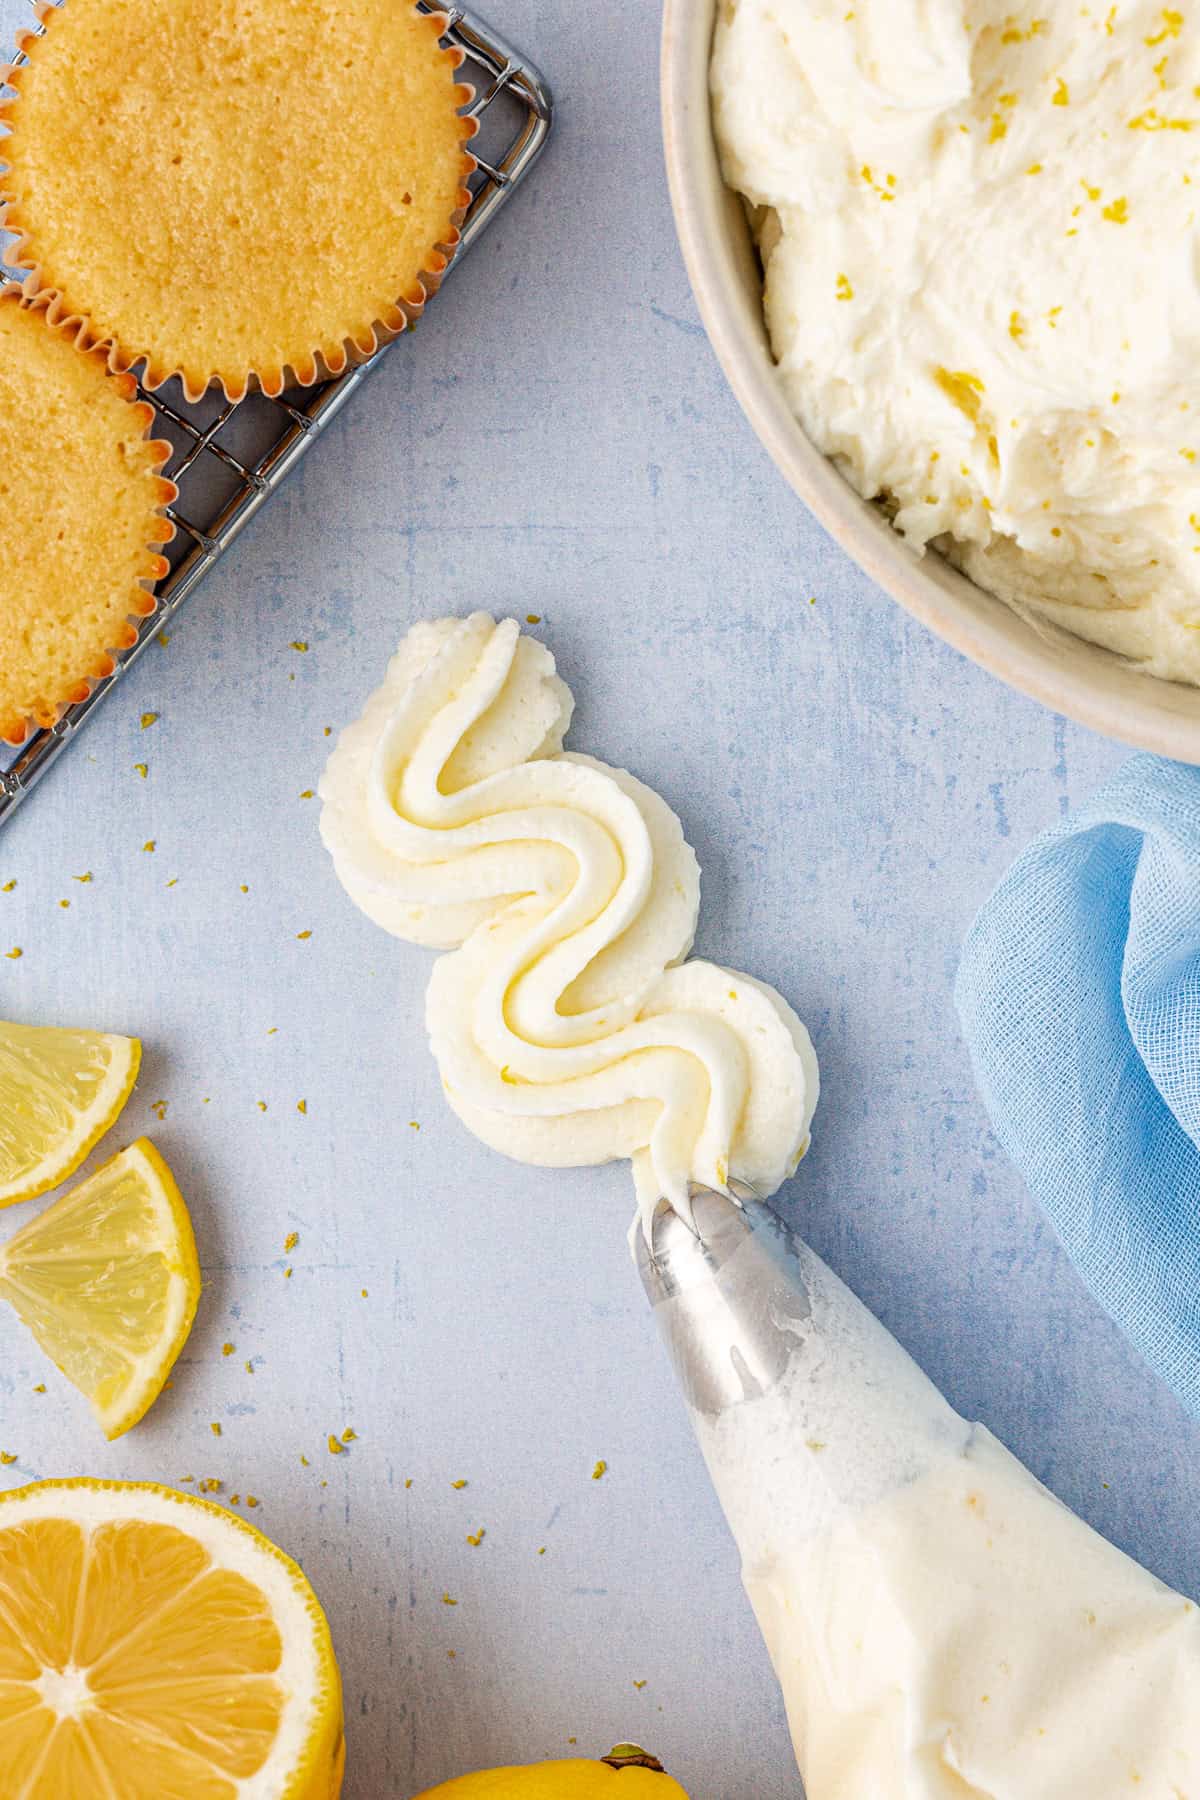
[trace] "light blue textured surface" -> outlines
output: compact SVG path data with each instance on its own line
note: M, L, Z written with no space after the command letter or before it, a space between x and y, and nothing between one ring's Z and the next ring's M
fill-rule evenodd
M1122 752L1010 693L933 640L864 580L805 515L744 424L703 336L673 237L658 145L655 6L582 7L574 0L491 0L494 20L543 64L561 103L557 136L530 185L187 612L0 841L0 945L3 1012L34 1020L93 1021L144 1035L147 1068L120 1135L150 1129L178 1170L196 1221L208 1290L173 1390L133 1436L110 1449L10 1317L0 1317L0 1446L19 1455L5 1482L79 1471L129 1477L213 1475L262 1498L257 1520L305 1563L331 1615L347 1684L351 1800L384 1800L477 1764L648 1739L699 1800L782 1800L799 1792L778 1700L725 1533L626 1256L631 1189L621 1169L558 1175L506 1165L447 1115L421 1034L427 958L388 940L346 903L317 840L313 788L328 747L322 732L354 715L413 617L445 609L534 611L581 703L571 742L646 777L679 809L706 872L701 948L777 983L813 1027L825 1074L814 1152L786 1194L799 1226L969 1414L985 1419L1073 1506L1168 1579L1198 1593L1200 1433L1095 1304L988 1130L953 1014L951 983L965 926L1022 844L1114 769ZM346 1424L361 1435L336 1462L321 1447ZM24 9L0 0L6 34Z
M967 936L956 989L960 1016L994 1129L1042 1203L1093 1292L1194 1414L1200 1412L1200 770L1142 755L1132 758L1096 796L1029 846L987 902Z

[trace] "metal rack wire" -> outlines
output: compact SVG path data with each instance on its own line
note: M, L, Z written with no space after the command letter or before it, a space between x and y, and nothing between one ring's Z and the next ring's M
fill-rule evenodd
M287 392L275 401L257 393L234 405L211 393L195 406L186 402L177 381L144 396L156 412L156 435L169 439L176 451L165 471L181 490L169 512L177 533L165 552L171 567L156 588L157 611L140 625L138 641L119 656L114 674L96 684L88 698L68 708L55 726L39 732L4 762L0 752L0 829L158 634L172 620L223 554L394 345L384 346L366 363L318 386ZM554 105L540 71L476 16L458 6L442 7L418 0L423 12L448 11L447 39L466 53L461 76L477 90L468 111L481 125L471 147L478 166L469 183L472 196L451 274L537 159L551 128ZM395 343L408 343L406 332Z

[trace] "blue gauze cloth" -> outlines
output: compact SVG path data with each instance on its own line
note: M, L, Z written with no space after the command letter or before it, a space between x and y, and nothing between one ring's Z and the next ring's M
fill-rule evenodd
M1200 1415L1200 770L1140 754L1127 763L1093 800L1030 845L982 909L965 942L955 995L982 1094L998 1138L1023 1173L1094 1295L1194 1414Z

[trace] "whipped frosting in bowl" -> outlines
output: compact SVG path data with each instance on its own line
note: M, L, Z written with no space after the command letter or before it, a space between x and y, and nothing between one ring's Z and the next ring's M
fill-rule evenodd
M430 1039L450 1104L476 1136L517 1160L560 1168L630 1158L643 1216L664 1196L687 1216L691 1181L722 1188L735 1175L767 1195L778 1187L804 1155L818 1091L818 1065L806 1030L778 993L749 976L689 956L699 909L699 868L677 818L660 798L630 774L562 748L574 704L548 650L509 621L480 615L420 623L407 634L361 718L343 732L320 784L322 836L347 893L366 914L396 937L448 952L435 963L425 1009Z
M766 317L786 397L806 433L867 497L883 497L910 545L947 551L973 579L1025 613L1115 650L1151 674L1200 682L1200 376L1193 351L1200 329L1194 182L1200 183L1200 18L1142 3L1080 7L1057 0L1019 10L987 0L875 0L850 8L823 0L727 0L718 10L711 74L713 118L727 179L753 203L766 274Z

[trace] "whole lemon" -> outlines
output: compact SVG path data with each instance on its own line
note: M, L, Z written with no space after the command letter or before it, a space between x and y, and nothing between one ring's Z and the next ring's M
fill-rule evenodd
M604 1760L590 1761L577 1759L495 1769L464 1776L429 1790L416 1800L689 1800L684 1790L662 1770L661 1764L634 1745L620 1745Z

